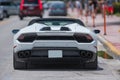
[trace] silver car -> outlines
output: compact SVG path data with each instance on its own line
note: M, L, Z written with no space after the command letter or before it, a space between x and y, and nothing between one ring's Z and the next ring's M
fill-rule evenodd
M9 18L9 16L18 14L19 12L19 6L14 3L10 2L12 1L4 0L0 0L0 6L3 10L4 16L5 18Z
M57 1L53 3L52 3L50 7L49 16L67 16L67 8L65 3L61 1Z

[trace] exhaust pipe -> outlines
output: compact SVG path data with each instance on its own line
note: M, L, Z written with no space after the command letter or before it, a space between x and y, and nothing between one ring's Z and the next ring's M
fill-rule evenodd
M18 53L18 57L21 58L27 58L31 56L31 52L29 51L22 51Z
M92 58L93 57L93 53L89 51L80 51L80 56L83 58Z

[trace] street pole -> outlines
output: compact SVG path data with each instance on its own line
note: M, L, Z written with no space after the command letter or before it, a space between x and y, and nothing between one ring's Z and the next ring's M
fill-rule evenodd
M95 27L95 18L96 14L93 4L92 6L92 17L93 23L93 27Z
M86 13L86 26L88 23L88 13Z
M104 4L104 35L107 35L106 30L106 9Z
M92 17L93 19L93 27L95 27L95 13L94 12Z

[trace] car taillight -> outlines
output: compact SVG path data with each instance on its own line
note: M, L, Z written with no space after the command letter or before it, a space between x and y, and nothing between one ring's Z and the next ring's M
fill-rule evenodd
M32 42L36 39L37 35L36 33L28 33L26 34L22 34L18 37L18 41L23 42Z
M40 0L38 0L39 5L39 9L42 10L43 10L42 1Z
M21 10L23 10L24 0L21 0L20 9Z
M29 8L26 6L22 5L21 7L20 5L20 10L23 10Z
M75 32L74 37L77 41L77 42L82 43L89 43L93 41L93 38L90 36L92 35L80 33L76 33Z

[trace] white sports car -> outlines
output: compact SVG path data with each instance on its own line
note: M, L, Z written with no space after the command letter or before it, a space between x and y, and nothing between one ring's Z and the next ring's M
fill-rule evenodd
M65 62L67 64L71 64L72 62L76 64L81 64L79 65L86 67L84 68L96 69L97 67L97 40L94 33L98 33L101 31L97 30L93 30L95 31L93 32L85 27L83 23L79 20L78 19L62 18L46 18L42 19L36 19L31 21L28 26L20 30L13 30L14 36L14 40L13 59L13 63L14 69L26 69L28 64L40 63L45 64L53 63L54 65L54 61L56 63L61 63Z

